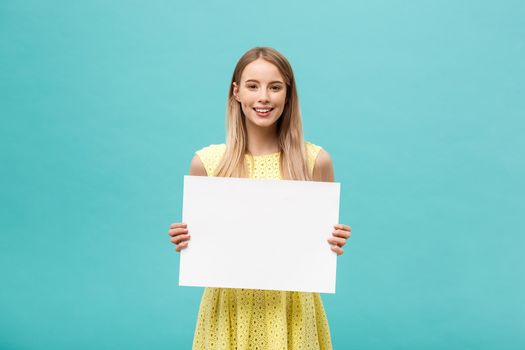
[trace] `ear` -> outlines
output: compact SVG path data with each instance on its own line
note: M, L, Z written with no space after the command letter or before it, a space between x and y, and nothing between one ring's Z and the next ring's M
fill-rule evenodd
M240 100L238 96L238 92L239 90L238 86L236 82L233 82L233 94L235 99L239 102L240 102Z

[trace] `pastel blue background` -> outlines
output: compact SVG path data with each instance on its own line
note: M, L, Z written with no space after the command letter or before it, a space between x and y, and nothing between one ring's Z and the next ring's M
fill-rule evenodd
M288 57L296 74L307 139L324 147L333 157L337 181L342 183L341 222L352 225L354 233L338 263L337 294L323 296L335 349L525 349L524 177L525 57L524 1L328 1L317 3L269 1L261 2L204 1L23 1L3 0L0 4L0 158L1 162L0 349L190 349L202 288L178 287L178 257L167 235L168 226L181 218L182 181L194 152L205 145L224 142L224 115L228 86L235 63L244 52L254 46L273 46Z

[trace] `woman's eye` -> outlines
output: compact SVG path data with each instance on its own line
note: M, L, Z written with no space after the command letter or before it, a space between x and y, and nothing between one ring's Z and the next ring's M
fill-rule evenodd
M248 85L246 86L250 89L256 88L256 85Z
M281 90L281 87L279 86L273 86L271 89L275 91L277 91Z

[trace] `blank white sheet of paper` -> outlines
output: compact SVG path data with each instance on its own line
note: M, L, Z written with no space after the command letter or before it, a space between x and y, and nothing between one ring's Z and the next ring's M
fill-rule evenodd
M182 221L186 223L190 236L188 247L181 251L180 258L179 285L184 286L217 287L331 293L335 293L337 256L327 241L339 219L340 183L305 181L273 180L195 176L184 176Z

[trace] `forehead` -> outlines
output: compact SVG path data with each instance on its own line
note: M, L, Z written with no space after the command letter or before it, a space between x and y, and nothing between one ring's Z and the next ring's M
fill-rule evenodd
M261 58L260 58L248 64L243 71L241 77L241 81L252 80L256 80L260 82L280 81L285 82L277 67L273 64Z

